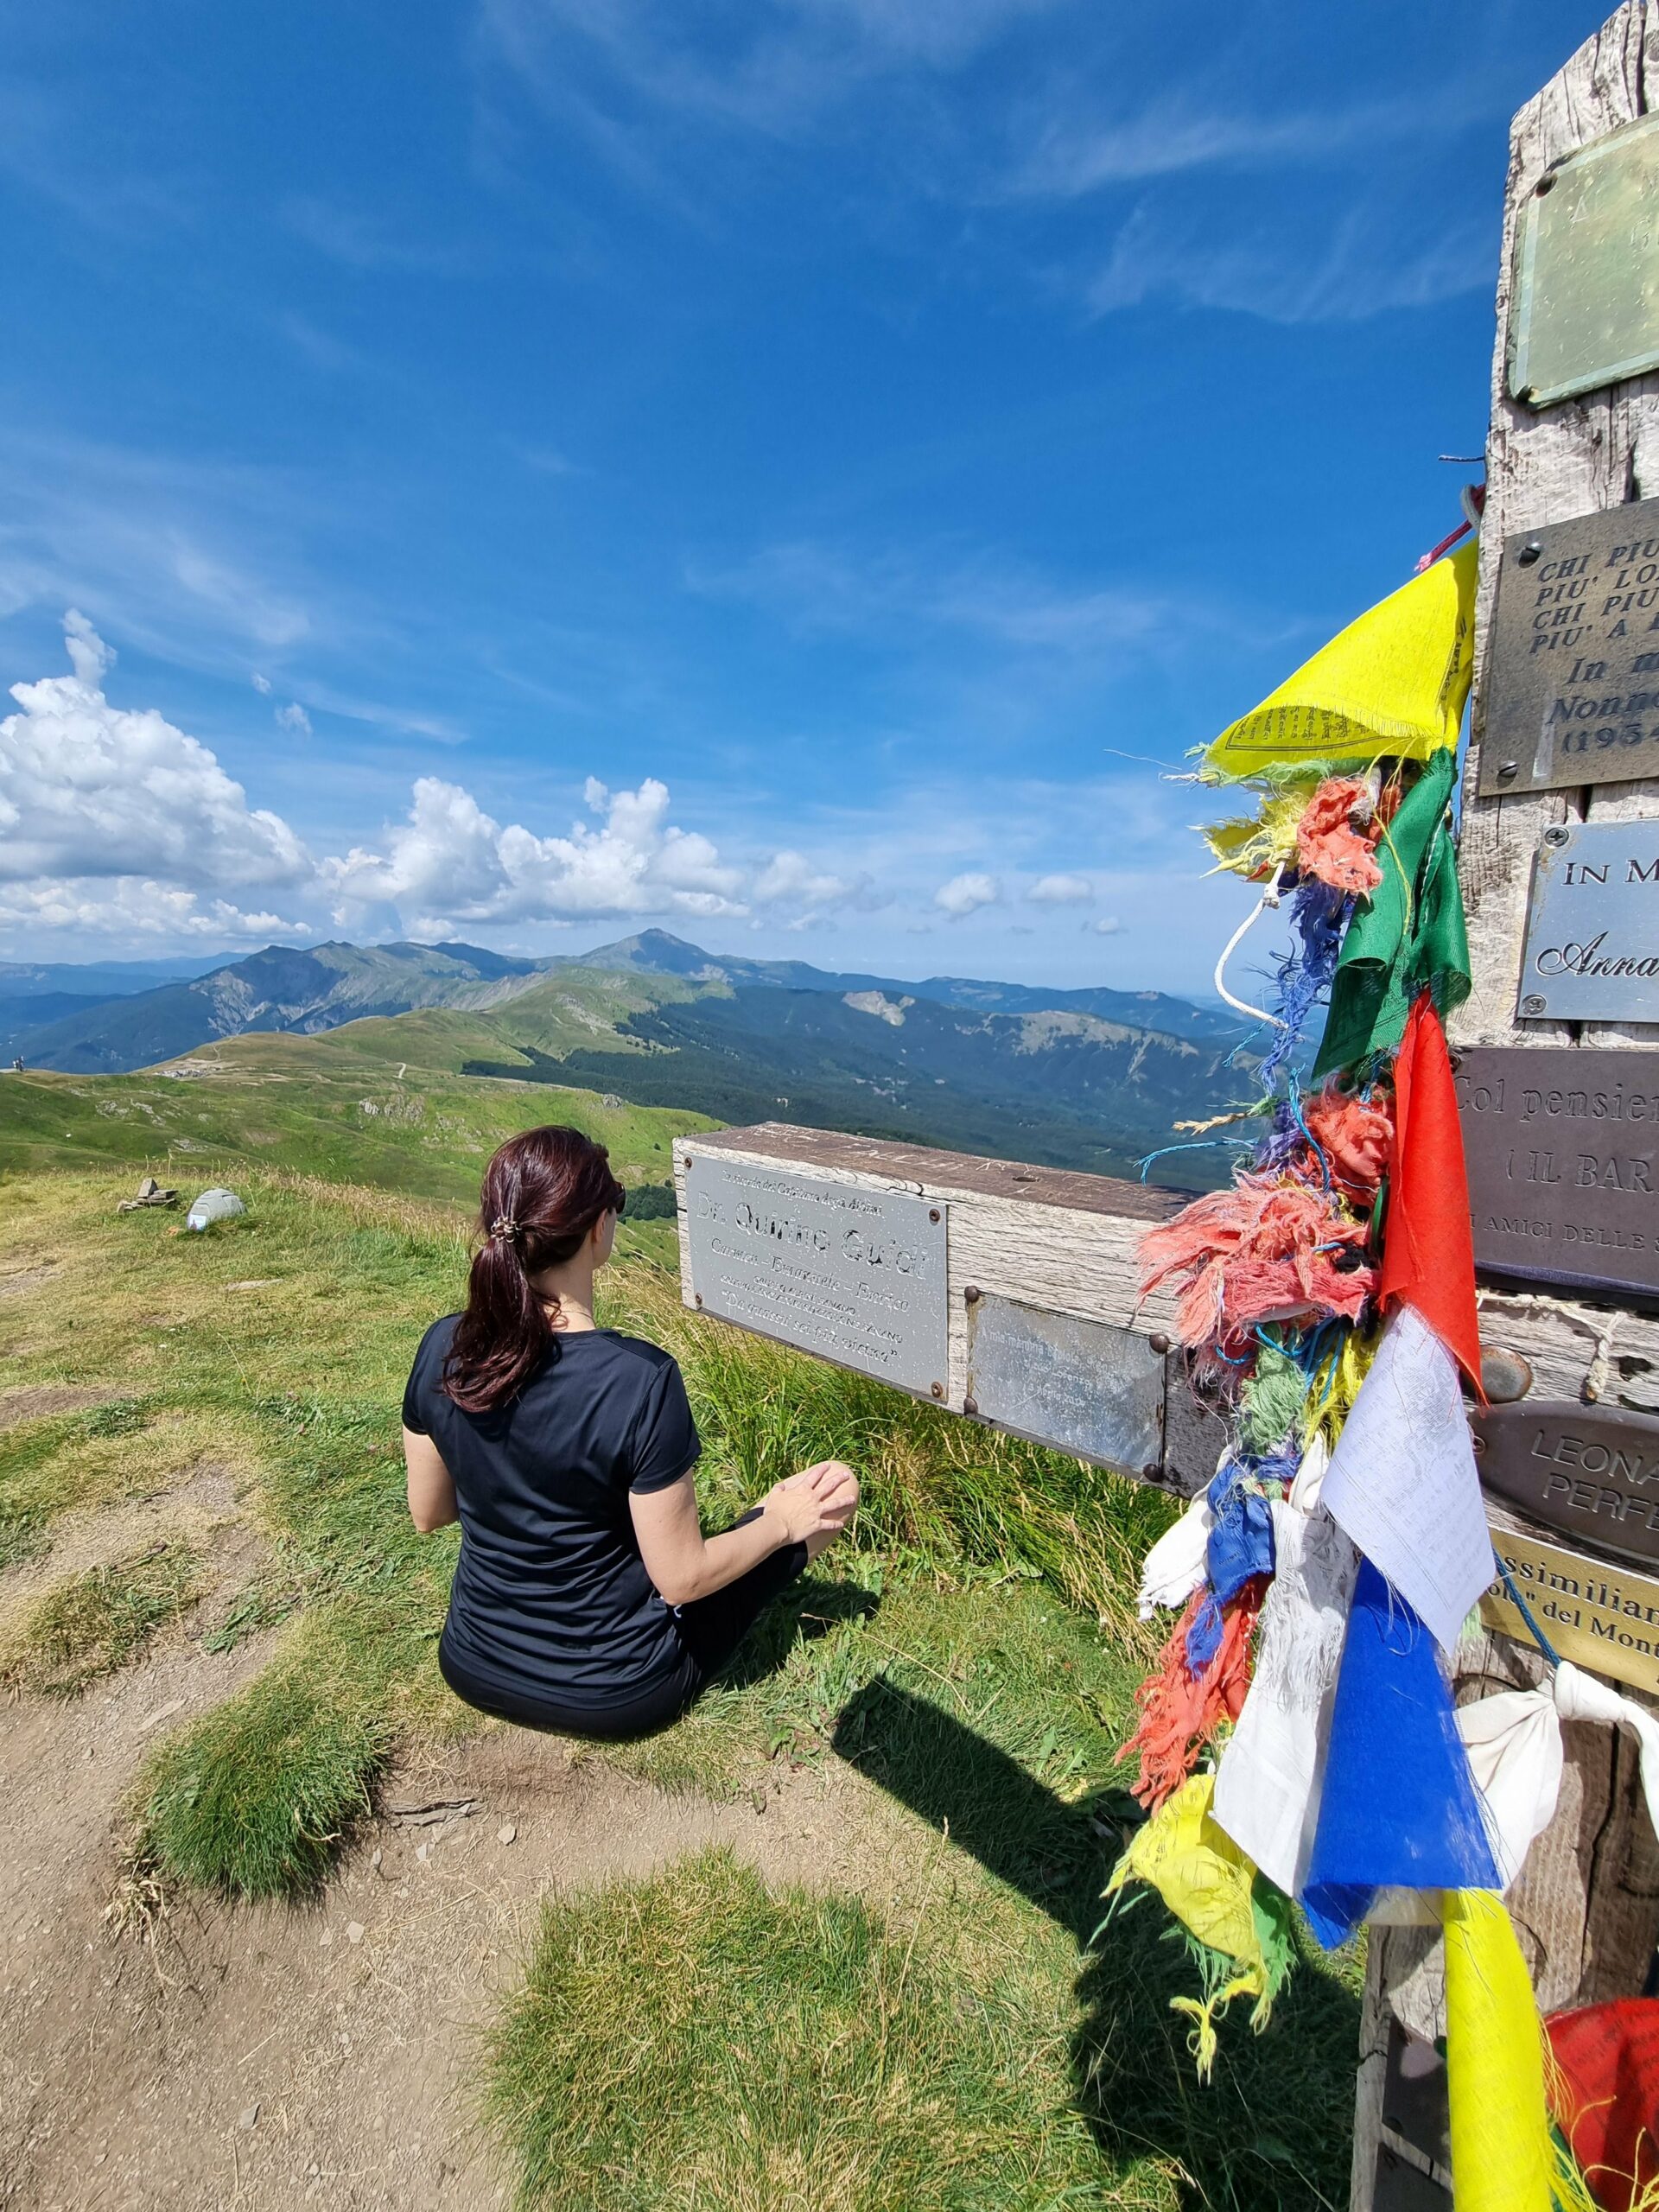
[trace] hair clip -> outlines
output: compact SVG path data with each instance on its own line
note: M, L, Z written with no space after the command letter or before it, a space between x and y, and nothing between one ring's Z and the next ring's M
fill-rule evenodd
M498 1216L491 1225L489 1235L492 1239L499 1239L511 1243L516 1240L519 1233L519 1224L509 1216Z

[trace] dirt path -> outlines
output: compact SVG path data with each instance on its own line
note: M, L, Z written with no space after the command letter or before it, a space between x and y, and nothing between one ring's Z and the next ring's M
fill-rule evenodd
M267 1656L264 1640L214 1658L178 1643L67 1707L27 1700L0 1710L0 1788L8 1811L0 1862L0 2204L10 2212L219 2212L315 2202L334 2208L497 2208L508 2197L468 2112L469 2079L479 2033L524 1957L543 1892L651 1872L685 1851L723 1841L775 1878L845 1888L884 1887L899 1843L864 1785L843 1769L777 1774L760 1812L747 1796L733 1806L660 1791L551 1740L493 1725L443 1757L397 1770L325 1897L314 1909L176 1906L154 1952L111 1935L103 1913L117 1882L124 1795L152 1744L249 1680ZM421 1808L467 1802L477 1809L429 1818Z

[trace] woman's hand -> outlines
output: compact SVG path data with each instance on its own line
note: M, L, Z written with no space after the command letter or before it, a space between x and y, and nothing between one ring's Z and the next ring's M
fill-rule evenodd
M784 1543L804 1543L815 1553L848 1525L860 1498L857 1478L850 1468L839 1461L824 1461L777 1483L763 1501L763 1511L781 1530Z

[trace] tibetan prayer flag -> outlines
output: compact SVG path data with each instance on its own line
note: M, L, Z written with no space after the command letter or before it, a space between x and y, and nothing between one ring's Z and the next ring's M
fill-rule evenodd
M1552 2212L1555 2159L1550 2139L1544 2089L1544 2039L1529 1974L1507 1912L1497 1897L1472 1891L1444 1898L1447 2061L1452 2163L1457 2212Z
M1262 702L1215 740L1205 756L1206 768L1217 777L1239 781L1286 763L1370 760L1380 754L1424 760L1439 748L1455 749L1471 674L1478 550L1472 541L1402 587L1340 632Z
M1313 1075L1313 1081L1393 1048L1402 1040L1411 1004L1426 990L1444 1015L1463 1001L1471 987L1467 936L1447 812L1455 778L1454 753L1447 748L1431 754L1376 849L1382 880L1372 893L1358 899L1338 960L1326 1024Z
M1332 1948L1352 1934L1380 1888L1497 1891L1501 1884L1434 1640L1410 1606L1365 1558L1361 1560L1337 1684L1317 1825L1301 1900L1317 1937Z
M1384 1249L1376 1294L1382 1309L1408 1303L1424 1318L1483 1398L1474 1267L1465 1157L1454 1082L1440 1019L1426 993L1414 1002L1395 1068L1395 1108Z

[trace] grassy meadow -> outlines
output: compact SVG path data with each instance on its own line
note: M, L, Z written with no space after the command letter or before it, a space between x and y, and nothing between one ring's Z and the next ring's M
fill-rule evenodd
M772 1889L728 1854L702 1853L645 1881L550 1897L521 1976L480 2056L476 2110L498 2142L518 2204L576 2212L764 2211L838 2202L852 2212L991 2212L991 2207L1320 2207L1344 2202L1357 2014L1353 1962L1308 1960L1261 2038L1230 2020L1213 2086L1197 2088L1173 1996L1192 1971L1150 1902L1100 1924L1099 1890L1135 1815L1115 1764L1148 1645L1132 1606L1135 1565L1172 1510L1156 1495L685 1312L658 1222L626 1233L600 1318L669 1345L683 1364L705 1446L699 1489L716 1524L793 1466L833 1453L855 1464L865 1484L857 1527L768 1618L728 1678L667 1735L601 1755L665 1787L742 1801L785 1763L841 1775L899 1834L899 1873L881 1896ZM660 1179L672 1131L706 1123L585 1096L424 1076L423 1116L353 1116L353 1098L397 1098L394 1077L343 1065L322 1084L289 1074L288 1054L339 1039L246 1039L214 1077L5 1078L0 1094L0 1393L59 1394L0 1429L0 1562L43 1584L0 1644L0 1670L13 1694L70 1698L180 1629L200 1566L185 1539L54 1582L57 1532L87 1516L168 1492L206 1465L227 1471L264 1543L214 1641L269 1635L270 1656L245 1688L151 1750L127 1811L134 1876L168 1889L302 1901L320 1892L395 1746L462 1738L477 1722L443 1688L434 1662L456 1536L416 1537L404 1511L396 1408L420 1331L459 1300L468 1250L466 1212L483 1149L528 1117L556 1110L605 1139L626 1183ZM249 1200L248 1217L199 1236L168 1236L178 1215L114 1211L143 1166L186 1184L224 1174Z

